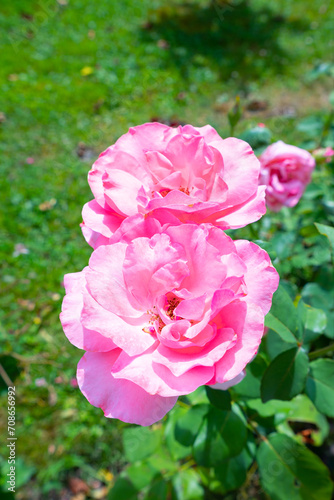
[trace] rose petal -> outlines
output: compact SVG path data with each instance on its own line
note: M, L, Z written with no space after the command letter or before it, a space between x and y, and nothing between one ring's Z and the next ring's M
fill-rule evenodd
M88 329L82 324L81 317L83 306L83 290L85 286L85 275L86 269L81 272L64 275L64 283L66 290L66 295L64 298L60 318L65 334L70 342L78 348L93 351L109 351L117 347L110 338L106 338L93 329Z
M80 361L78 365L77 378L80 389L84 395L93 406L100 407L107 418L116 418L129 423L145 426L149 426L161 419L176 403L178 397L162 397L158 395L150 395L140 386L136 385L129 380L115 379L112 374L111 370L120 352L118 349L113 351L104 353L86 353Z

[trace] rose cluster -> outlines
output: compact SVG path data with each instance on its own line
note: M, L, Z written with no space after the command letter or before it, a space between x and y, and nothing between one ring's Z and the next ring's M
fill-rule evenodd
M178 396L188 394L204 384L223 389L241 379L244 368L257 352L264 330L264 316L270 309L272 296L278 285L278 275L265 251L253 243L243 240L233 241L223 229L242 227L259 219L265 212L265 186L259 186L260 164L249 145L236 138L222 139L211 126L197 128L190 126L175 128L156 123L150 123L132 128L100 156L93 166L88 178L94 197L83 209L82 233L94 250L88 265L82 272L65 275L66 295L63 302L61 321L66 335L72 344L86 351L78 366L77 376L79 387L90 403L103 409L105 416L142 425L149 425L161 419L174 405Z

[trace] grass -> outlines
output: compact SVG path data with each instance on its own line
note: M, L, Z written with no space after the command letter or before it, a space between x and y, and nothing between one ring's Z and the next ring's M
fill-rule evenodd
M237 134L264 120L278 138L297 144L305 138L295 125L300 118L325 111L332 78L324 75L313 81L309 74L315 66L329 61L334 43L331 31L334 20L334 12L325 1L306 0L266 2L262 0L225 2L209 1L167 3L160 0L127 1L5 0L0 5L1 47L0 83L0 134L2 211L0 215L1 301L2 305L0 335L2 347L1 362L17 386L17 434L20 444L20 457L37 475L37 484L19 498L36 498L40 491L47 492L62 486L68 473L78 467L90 476L108 482L106 469L116 473L123 464L119 434L122 424L104 419L100 410L91 407L70 382L75 375L76 363L81 354L66 341L58 320L63 293L62 280L65 273L79 271L86 265L91 251L80 233L81 207L92 197L85 177L95 157L131 126L154 119L199 125L210 123L225 137L229 131L226 114L238 94L245 108L244 119L237 129ZM15 247L21 243L29 252L15 256ZM257 101L264 102L258 111L250 111ZM36 386L36 378L45 380L45 386ZM2 400L6 405L5 388L2 384ZM5 405L0 420L5 423Z

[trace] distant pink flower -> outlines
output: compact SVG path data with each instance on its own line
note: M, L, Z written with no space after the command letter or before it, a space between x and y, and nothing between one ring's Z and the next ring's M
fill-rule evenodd
M236 383L233 379L241 377L244 368L258 350L264 328L264 316L270 309L272 296L278 285L278 274L271 264L268 254L255 244L244 240L233 241L220 229L209 224L198 225L191 223L172 225L139 214L125 220L109 244L100 246L93 252L88 266L83 271L65 276L66 295L62 307L61 320L65 333L72 344L87 351L78 365L77 378L81 390L91 404L103 409L105 416L143 425L149 425L161 419L174 405L179 395L189 394L201 385Z
M325 147L327 148L319 148L313 151L313 153L312 153L314 157L317 161L325 160L328 164L329 163L334 155L334 149L330 147Z
M17 243L19 244L15 244L14 251L12 255L13 257L17 257L20 255L24 255L29 254L29 249L25 247L25 245L21 243Z
M259 159L261 164L260 184L267 186L266 189L266 203L271 210L277 212L284 206L292 207L296 205L304 192L306 185L311 181L311 175L315 165L315 160L309 152L295 146L286 144L281 141L279 141L266 148Z
M46 379L42 377L43 378L36 378L35 381L35 386L38 387L43 387L47 386L47 384Z
M140 213L145 214L164 209L179 222L211 223L224 229L242 227L257 220L265 213L264 188L258 186L260 165L250 146L245 142L236 138L222 139L210 125L199 128L190 125L174 128L158 123L147 123L132 128L98 158L88 176L89 183L95 198L84 206L82 230L87 241L94 247L106 242L126 217Z
M324 156L326 157L330 157L334 156L334 152L333 148L329 147L328 147L326 148L325 149Z
M26 158L26 163L29 164L33 164L35 160L34 159L33 157L30 157Z
M258 123L257 126L261 128L265 128L267 126L263 123Z
M71 378L70 383L70 385L74 388L78 387L78 383L76 378Z

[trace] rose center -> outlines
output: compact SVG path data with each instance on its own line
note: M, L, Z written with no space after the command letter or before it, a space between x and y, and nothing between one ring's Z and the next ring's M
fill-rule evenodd
M149 316L150 314L150 318L147 326L145 326L142 330L146 333L150 333L148 334L155 335L156 333L156 327L160 333L165 324L160 317L157 311L155 306L153 306L153 310L146 311Z
M161 189L159 192L163 198L164 197L170 192L171 192L171 189L165 188L167 189ZM179 187L179 189L178 190L188 195L190 195L190 190L186 187ZM191 189L193 189L192 187Z
M146 333L153 335L161 331L165 324L163 320L160 316L155 305L152 310L148 310L147 313L150 317L147 325L142 330ZM176 321L182 318L178 316L175 316L174 312L176 308L181 301L182 300L171 293L168 293L165 297L164 312L172 321Z
M166 314L172 321L176 320L181 318L175 316L174 311L175 309L181 301L177 297L173 296L169 297L166 297L165 301L165 308Z

